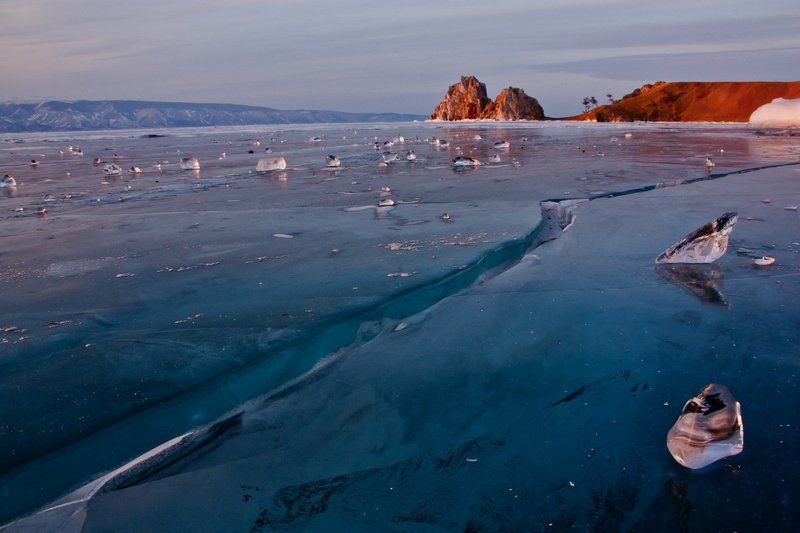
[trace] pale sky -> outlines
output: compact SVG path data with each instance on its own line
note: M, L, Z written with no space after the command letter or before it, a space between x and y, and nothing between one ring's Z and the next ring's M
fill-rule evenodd
M580 112L582 96L622 95L644 83L660 80L800 80L800 0L637 0L563 0L547 2L516 0L467 1L255 0L212 1L208 0L0 0L0 100L75 99L135 99L253 104L285 109L310 108L350 111L430 113L447 88L463 74L473 74L487 84L490 98L507 85L519 86L538 99L550 117Z

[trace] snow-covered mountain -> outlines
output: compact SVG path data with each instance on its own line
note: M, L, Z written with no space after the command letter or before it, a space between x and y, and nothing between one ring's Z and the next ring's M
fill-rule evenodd
M388 113L353 113L323 110L280 110L271 108L229 104L210 104L115 100L93 101L46 101L38 104L24 103L0 103L0 132L53 131L206 126L299 123L324 123L406 121L425 118L417 115Z

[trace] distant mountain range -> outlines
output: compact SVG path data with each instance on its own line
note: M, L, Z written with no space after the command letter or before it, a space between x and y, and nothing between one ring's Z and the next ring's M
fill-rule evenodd
M280 110L271 108L230 104L210 104L142 101L110 100L94 101L82 100L73 102L65 101L47 101L35 104L27 103L0 103L0 132L67 131L144 128L218 126L275 124L382 122L407 121L427 118L419 115L387 113L353 113L323 110Z

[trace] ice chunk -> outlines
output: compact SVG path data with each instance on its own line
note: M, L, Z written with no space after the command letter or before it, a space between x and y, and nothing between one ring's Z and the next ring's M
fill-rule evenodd
M11 176L7 174L0 180L0 187L9 187L11 188L16 187L16 180Z
M341 161L334 155L328 155L325 160L325 163L327 167L338 167L341 165Z
M727 249L729 236L738 219L736 212L729 212L710 222L686 236L658 256L656 260L656 264L669 263L712 263L724 255Z
M685 404L681 414L669 432L667 438L667 446L674 459L683 466L692 469L700 469L720 459L741 453L743 449L743 427L740 406L726 386L712 383L707 385L694 397Z
M200 165L199 160L195 157L187 157L180 160L180 168L183 170L200 170Z
M483 164L477 159L465 156L459 156L453 159L453 166L457 168L475 167Z
M499 149L506 149L510 146L509 142L505 140L501 140L494 143L494 148Z
M104 166L103 170L106 175L118 175L122 172L122 168L119 165L111 163L113 164L108 164Z
M382 154L382 158L384 162L388 163L399 160L400 158L399 154L391 152L385 152Z
M800 99L790 99L778 98L769 103L761 106L754 111L749 118L749 122L751 126L765 128L800 128Z
M276 157L274 158L263 158L259 159L256 169L257 172L266 172L278 170L284 170L288 167L286 161L284 157Z
M409 150L406 155L406 159L409 161L412 161L417 159L417 155L416 154L413 150Z

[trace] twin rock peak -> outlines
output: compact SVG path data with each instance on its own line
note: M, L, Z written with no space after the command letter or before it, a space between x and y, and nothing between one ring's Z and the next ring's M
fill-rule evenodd
M448 121L470 119L519 120L541 120L545 118L542 107L536 99L527 95L521 88L508 87L502 90L493 101L487 97L486 85L473 76L462 76L459 82L450 86L444 98L438 105L430 119Z

